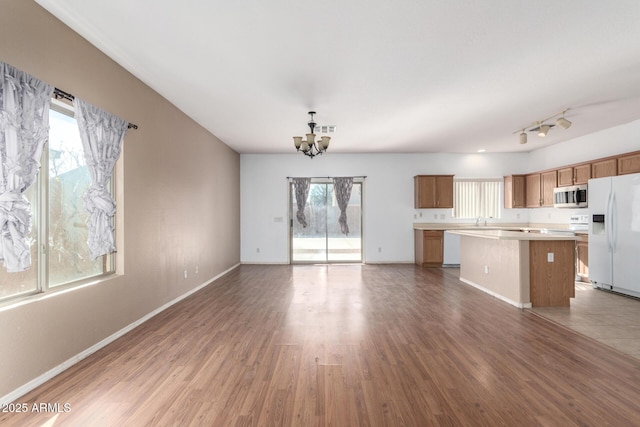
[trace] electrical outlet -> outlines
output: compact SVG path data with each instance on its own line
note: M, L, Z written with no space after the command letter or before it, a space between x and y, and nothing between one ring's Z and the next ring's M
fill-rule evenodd
M549 263L554 262L554 253L548 253L547 256L547 260Z
M490 266L486 265L484 267L484 274L489 274L489 267Z
M444 214L440 214L440 219L443 220L444 220L446 215Z
M260 248L256 248L256 253L260 253Z
M195 274L198 274L198 266L196 266L195 269Z
M185 268L184 273L184 278L187 279L188 277L188 272Z
M378 252L381 253L382 252L382 248L380 247L378 247Z

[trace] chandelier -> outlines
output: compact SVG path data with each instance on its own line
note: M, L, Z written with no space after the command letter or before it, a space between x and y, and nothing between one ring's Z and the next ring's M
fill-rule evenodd
M328 148L331 137L327 136L321 136L318 141L315 141L316 134L315 133L316 124L313 119L314 114L317 114L311 110L308 114L312 117L308 123L310 129L310 133L306 134L306 140L304 140L299 136L293 136L295 146L297 151L300 151L311 158L323 154Z

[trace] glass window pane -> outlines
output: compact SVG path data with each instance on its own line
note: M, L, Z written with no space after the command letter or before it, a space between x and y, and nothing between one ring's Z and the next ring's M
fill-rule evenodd
M50 116L49 160L49 283L50 287L93 276L103 274L103 259L90 260L87 242L88 232L86 223L89 215L85 208L82 196L90 185L90 176L84 157L77 124L74 118L51 109Z
M349 235L343 234L339 222L339 218L341 213L333 189L333 185L329 185L332 203L327 212L328 221L328 260L336 262L339 261L362 261L361 210L361 191L362 185L359 183L353 183L350 199L347 208L347 223L349 230Z

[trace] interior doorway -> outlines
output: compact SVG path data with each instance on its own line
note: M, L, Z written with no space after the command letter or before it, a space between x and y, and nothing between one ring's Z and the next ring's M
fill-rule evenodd
M290 258L292 263L325 263L362 262L362 181L354 180L351 193L346 212L349 231L345 236L338 221L341 213L334 192L333 180L326 178L312 178L304 210L304 215L306 226L298 220L297 215L298 206L293 183L289 184L290 200L289 212L290 216Z

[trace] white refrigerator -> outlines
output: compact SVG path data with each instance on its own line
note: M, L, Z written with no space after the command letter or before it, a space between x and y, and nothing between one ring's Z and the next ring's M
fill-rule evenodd
M588 181L589 238L588 245L588 255L589 277L594 287L611 290L640 298L640 173L627 175L594 179Z

